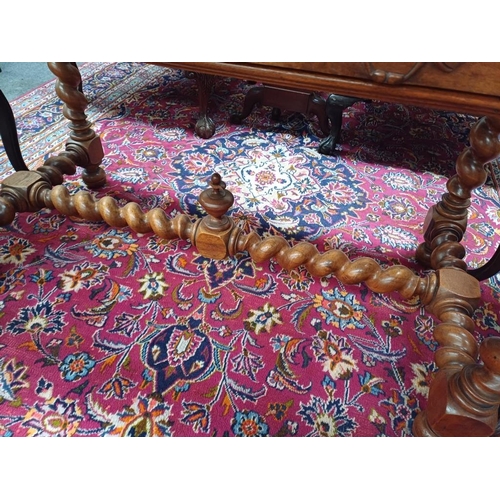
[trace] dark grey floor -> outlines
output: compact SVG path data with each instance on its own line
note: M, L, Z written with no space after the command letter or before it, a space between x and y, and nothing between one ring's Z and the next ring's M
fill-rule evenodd
M4 94L9 102L19 97L42 84L55 79L55 77L50 71L45 62L0 62L0 89Z

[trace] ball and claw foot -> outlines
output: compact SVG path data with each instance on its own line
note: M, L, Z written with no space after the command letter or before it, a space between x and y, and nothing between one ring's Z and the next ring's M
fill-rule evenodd
M212 119L208 116L201 116L198 120L195 126L195 131L198 136L204 139L210 139L214 134L216 129L215 124Z
M318 148L319 153L331 156L335 154L336 148L337 142L338 144L338 139L340 134L335 134L337 135L330 135L321 141Z

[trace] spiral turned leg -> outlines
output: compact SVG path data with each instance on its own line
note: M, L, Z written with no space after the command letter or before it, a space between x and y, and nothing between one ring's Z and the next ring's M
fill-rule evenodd
M78 68L73 63L50 62L48 66L52 73L57 77L56 88L57 95L64 102L63 114L70 122L70 138L66 144L66 151L74 153L76 158L76 164L85 168L82 176L84 181L90 188L102 187L106 183L105 171L99 166L104 156L100 138L95 133L87 119L85 112L88 102L85 96L80 90L81 76Z
M427 306L427 310L441 321L434 330L434 337L440 346L434 355L438 371L430 387L427 409L419 414L414 423L413 433L418 436L491 436L497 427L500 398L500 338L489 338L482 343L479 349L481 363L477 363L478 351L478 344L474 336L474 322L471 316L481 297L479 282L463 270L451 268L443 268L436 272L438 282L437 291L432 300Z
M470 147L466 148L457 159L456 168L456 174L447 183L448 192L444 194L441 201L429 211L424 226L425 232L424 236L425 242L418 247L416 256L420 262L435 269L447 267L466 269L466 265L462 260L465 255L465 249L460 243L467 226L467 210L470 205L471 192L486 182L487 174L484 165L500 156L500 117L484 117L473 126L470 135Z
M482 363L473 363L465 365L460 369L452 366L440 370L437 374L430 389L428 407L427 411L420 413L415 420L414 427L414 435L419 436L487 437L493 434L498 423L498 414L500 399L500 337L490 337L481 344L479 356Z
M477 280L465 272L465 250L460 242L467 227L467 210L470 205L471 192L484 183L487 176L485 165L500 155L500 117L484 117L475 124L470 133L470 147L465 149L456 161L456 174L447 183L447 192L439 203L430 210L425 221L425 241L417 250L417 259L424 264L438 270L438 293L427 309L442 322L435 329L434 336L440 346L434 357L439 370L429 392L428 410L419 415L415 422L414 431L416 435L435 435L486 436L493 434L498 421L498 410L500 402L500 373L498 365L491 361L499 354L500 339L489 339L480 346L480 358L483 363L477 363L478 345L473 335L474 325L471 316L481 296Z

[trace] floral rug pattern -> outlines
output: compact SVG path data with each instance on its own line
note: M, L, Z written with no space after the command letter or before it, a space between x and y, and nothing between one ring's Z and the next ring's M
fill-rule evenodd
M414 416L426 406L429 384L434 372L433 318L427 316L418 302L372 292L364 285L341 285L334 277L312 278L303 268L285 272L275 261L254 264L245 253L218 262L201 257L187 240L164 241L155 236L63 216L49 209L33 214L19 214L11 225L0 229L0 436L410 436ZM359 102L345 111L341 142L337 156L323 156L316 151L322 134L314 119L283 110L281 121L272 121L270 108L257 107L242 125L230 125L229 116L240 111L249 83L220 77L215 87L211 114L217 126L215 136L204 141L193 133L198 110L196 83L182 72L139 63L89 63L82 66L83 90L90 103L86 113L103 142L108 183L95 196L111 195L122 202L135 201L145 209L161 207L172 217L181 212L197 218L205 214L196 199L216 170L236 198L231 213L242 229L265 235L281 234L292 243L306 239L322 250L341 248L351 259L369 255L383 265L405 264L420 274L427 273L413 259L427 210L441 198L458 153L465 147L473 117L378 102ZM69 132L51 82L12 102L25 162L33 169L62 148ZM465 241L469 266L481 265L493 254L500 229L500 201L493 176L475 194L470 210L470 227ZM498 334L500 283L494 278L481 284L484 299L474 317L477 339ZM4 151L0 147L0 180L13 173ZM85 188L79 172L65 181L72 193Z

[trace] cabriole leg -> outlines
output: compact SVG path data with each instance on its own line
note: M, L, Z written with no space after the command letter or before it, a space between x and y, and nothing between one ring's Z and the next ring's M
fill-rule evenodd
M330 121L330 131L329 136L322 140L319 146L319 152L328 155L332 155L335 153L335 149L340 137L342 122L342 116L344 109L354 104L359 99L331 94L326 101L326 113Z
M202 138L207 139L213 136L216 128L215 124L209 114L210 99L215 81L215 76L199 73L194 73L198 88L199 103L200 115L195 126L195 131L198 136Z

